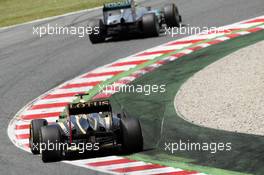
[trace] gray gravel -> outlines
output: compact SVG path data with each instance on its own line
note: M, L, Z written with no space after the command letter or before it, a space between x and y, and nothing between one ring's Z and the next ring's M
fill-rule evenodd
M259 135L264 135L264 61L263 57L264 53L264 41L258 43L242 49L227 56L219 61L212 64L196 74L183 85L175 98L175 106L178 113L186 120L198 125L213 128L235 132L245 133Z

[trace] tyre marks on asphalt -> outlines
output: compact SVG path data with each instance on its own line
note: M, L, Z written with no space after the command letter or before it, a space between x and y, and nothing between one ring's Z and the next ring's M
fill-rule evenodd
M115 86L120 87L131 82L137 78L145 74L154 70L162 65L198 50L216 44L220 43L233 38L259 31L264 29L264 16L259 17L230 25L224 27L228 30L217 32L203 33L167 43L128 57L120 59L114 62L96 69L90 72L86 73L55 88L33 101L17 113L16 117L10 122L8 129L8 134L13 143L18 147L26 151L29 151L29 124L32 119L43 118L47 119L49 123L55 122L60 114L70 102L76 99L75 95L89 91L99 84L136 67L140 65L142 68L134 71L129 75L119 78L114 84ZM64 162L78 166L88 168L99 171L115 174L172 174L177 175L198 174L202 175L202 173L185 171L180 169L138 161L128 159L123 157L115 156L71 161L64 161ZM111 89L107 89L107 94L103 92L99 92L92 98L103 98L108 97L115 93L115 91Z

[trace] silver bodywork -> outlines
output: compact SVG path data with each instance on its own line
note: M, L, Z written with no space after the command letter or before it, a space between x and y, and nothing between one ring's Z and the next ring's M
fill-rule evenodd
M135 9L135 12L132 8L122 9L117 9L109 11L104 12L104 19L105 25L115 25L123 23L133 23L139 21L142 17L144 15L148 13L154 13L152 12L147 10L147 8L143 7L139 7Z
M147 14L152 13L153 13L157 16L158 22L161 26L162 22L162 19L160 10L151 10L150 8L142 7L140 6L136 7L132 5L131 8L124 8L109 10L104 11L103 14L103 19L106 30L106 32L108 36L117 35L121 33L129 33L142 32L140 27L141 25L142 17Z

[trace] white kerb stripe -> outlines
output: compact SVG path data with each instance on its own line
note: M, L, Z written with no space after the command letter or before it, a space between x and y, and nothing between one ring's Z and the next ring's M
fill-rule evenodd
M156 174L164 173L177 172L184 171L181 169L177 169L170 167L164 167L163 168L159 168L144 170L130 172L125 174L130 175L147 175L145 174L149 175Z
M29 129L20 129L16 130L15 128L15 131L14 131L16 135L25 134L29 134Z
M186 49L184 50L183 50L177 53L177 54L181 53L186 54L192 53L194 51L190 49Z
M240 31L242 32L238 32L237 34L244 35L250 34L250 32L244 31Z
M58 98L46 99L42 99L35 102L34 105L45 104L61 103L67 102L71 102L76 98L78 97L65 97L63 98Z
M79 78L75 79L70 82L71 84L80 83L97 82L95 81L104 81L114 76L110 75L107 75L109 76L100 76L85 78Z
M128 163L116 164L104 166L100 166L97 168L110 170L113 169L126 168L138 166L146 165L147 163L140 161L138 162L132 162Z
M220 37L215 40L217 40L224 41L230 39L229 37L223 36L224 37Z
M94 73L103 73L117 71L126 71L136 66L137 65L127 65L125 66L118 66L106 67L102 67L97 69L91 72Z
M57 112L61 112L66 108L64 107L53 107L55 108L50 108L38 109L28 110L24 111L21 115L30 115L39 114L43 114Z
M136 79L134 76L126 76L128 77L124 77L119 80L123 81L121 80L126 81L132 81Z
M208 34L196 35L192 36L192 38L190 39L195 40L200 39L198 40L202 39L201 40L213 39L213 38L225 35L225 33L216 33L218 34L213 33L212 34Z
M141 56L138 56L128 57L120 60L114 63L120 63L132 61L136 61L147 60L151 60L157 57L157 55L145 55Z
M90 163L101 162L115 160L123 159L123 157L115 156L109 156L105 157L95 158L90 159L86 159L71 161L67 161L65 162L69 162L73 164L86 164Z
M57 89L50 93L51 94L60 94L73 93L82 92L86 92L92 89L94 86L87 86L83 87L77 88L61 89Z
M30 123L30 121L26 120L27 121L21 120L18 121L14 123L18 126L25 125L29 125Z
M206 43L202 43L197 45L194 47L200 46L198 47L203 47L204 48L210 46L210 44Z
M171 45L161 46L157 48L157 51L164 50L177 50L182 49L191 45L193 44L191 43L187 43L189 44L179 44Z
M256 25L258 25L262 24L262 22L258 22L256 23L250 23L238 24L234 24L229 26L229 29L235 29L239 28L240 29L244 29L252 27Z
M29 139L17 139L18 143L23 144L29 144Z

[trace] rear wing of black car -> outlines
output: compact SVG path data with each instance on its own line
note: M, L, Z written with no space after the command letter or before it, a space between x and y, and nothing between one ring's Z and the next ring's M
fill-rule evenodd
M89 114L90 113L108 112L112 112L111 106L109 100L99 100L97 101L91 101L85 102L73 103L68 106L68 109L69 115Z

